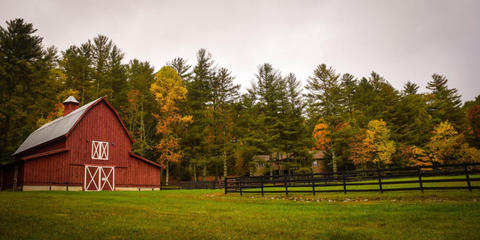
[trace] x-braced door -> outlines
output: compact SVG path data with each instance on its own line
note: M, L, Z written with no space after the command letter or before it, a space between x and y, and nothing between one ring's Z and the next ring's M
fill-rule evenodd
M99 191L106 190L113 191L115 188L115 174L114 167L96 166L85 166L85 172L84 191Z

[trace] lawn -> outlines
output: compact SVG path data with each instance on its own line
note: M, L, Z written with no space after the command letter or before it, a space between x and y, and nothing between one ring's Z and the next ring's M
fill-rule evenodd
M224 197L222 190L170 190L157 192L0 192L0 239L478 239L480 218L480 190L475 190L471 193L466 190L432 191L421 192L355 193L339 193L319 194L315 197L307 194L290 196L249 194L242 197L237 194L230 194Z

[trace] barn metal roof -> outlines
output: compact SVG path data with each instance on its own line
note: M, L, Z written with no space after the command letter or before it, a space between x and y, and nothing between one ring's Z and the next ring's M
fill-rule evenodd
M70 130L81 117L86 110L92 105L97 102L100 98L88 103L65 116L56 119L50 122L45 124L30 134L24 142L20 146L12 155L13 156L30 149L40 145L46 142L50 141L67 134Z

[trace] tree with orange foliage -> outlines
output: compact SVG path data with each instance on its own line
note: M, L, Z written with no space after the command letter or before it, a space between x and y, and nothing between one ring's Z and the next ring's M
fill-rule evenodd
M359 165L362 170L366 170L368 167L368 165L373 157L372 154L374 150L373 146L369 144L365 141L366 137L366 129L362 129L353 137L353 141L350 142L349 147L350 147L349 151L350 153L349 158L355 165Z
M313 131L314 145L314 149L319 150L330 153L332 158L332 167L334 172L337 172L338 159L342 156L337 156L337 152L341 152L342 144L348 142L351 134L351 128L349 122L342 122L338 124L333 127L331 127L321 119L315 126Z
M187 90L184 86L182 80L173 68L165 66L158 71L155 76L155 81L151 86L150 90L159 106L160 111L159 114L153 114L158 121L156 128L156 132L160 137L159 143L155 146L157 151L160 154L157 161L161 164L166 167L166 185L168 185L169 171L169 162L179 162L183 155L181 151L179 143L180 139L179 137L182 131L193 121L191 116L183 116L180 114L178 105L182 102L186 100Z
M401 151L407 166L431 166L432 164L429 157L427 152L423 149L417 146L411 145L413 146L407 146L402 148Z
M315 141L314 144L314 149L324 151L327 149L331 142L331 140L329 136L330 132L328 130L328 124L324 123L319 123L315 125L313 133L313 137Z
M467 117L469 121L473 137L474 137L474 145L478 147L480 147L480 105L474 105L469 109L467 113Z

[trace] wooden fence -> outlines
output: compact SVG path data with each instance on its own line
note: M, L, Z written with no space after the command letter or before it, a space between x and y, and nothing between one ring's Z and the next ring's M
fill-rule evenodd
M160 189L161 190L165 190L186 189L218 189L223 188L224 184L224 181L180 181L178 182L172 182L172 183L168 185L164 185L164 183L161 184Z
M480 163L470 163L468 164L438 165L432 166L423 166L404 168L399 168L381 169L358 171L343 171L335 173L331 172L308 174L273 176L257 176L228 178L224 179L225 190L225 194L232 193L240 193L240 195L248 193L260 193L263 195L267 193L284 193L288 196L289 193L310 193L315 194L321 192L364 192L404 191L417 190L423 192L425 190L448 189L468 189L470 192L473 189L480 189L480 186L474 186L472 183L480 180L480 176L474 176L479 173Z

